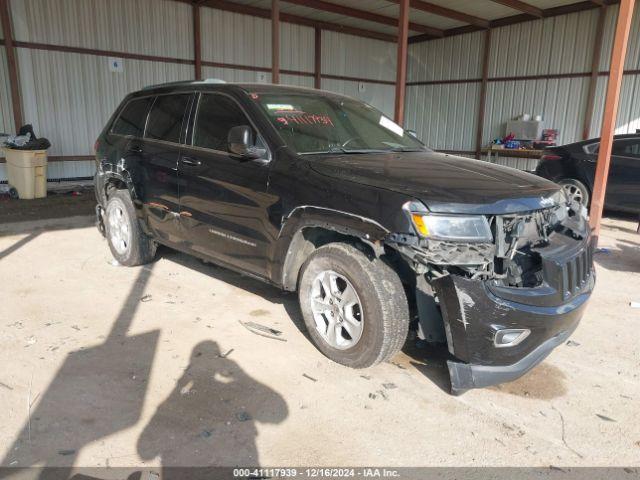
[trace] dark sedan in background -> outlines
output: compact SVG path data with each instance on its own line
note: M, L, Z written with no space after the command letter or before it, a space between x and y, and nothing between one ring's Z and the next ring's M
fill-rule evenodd
M593 188L596 165L600 143L600 139L593 139L562 146L547 148L535 171L538 175L558 183L563 186L570 198L578 201L588 207ZM606 208L614 210L640 213L640 133L635 134L617 135L614 139L605 203Z

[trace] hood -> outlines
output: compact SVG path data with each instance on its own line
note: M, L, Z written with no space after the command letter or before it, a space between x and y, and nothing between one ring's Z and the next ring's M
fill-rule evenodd
M316 172L326 176L406 194L422 201L431 211L439 213L458 213L501 214L535 210L552 206L550 197L559 190L558 186L543 178L518 170L472 159L433 152L411 152L409 153L320 155L309 158L309 165Z

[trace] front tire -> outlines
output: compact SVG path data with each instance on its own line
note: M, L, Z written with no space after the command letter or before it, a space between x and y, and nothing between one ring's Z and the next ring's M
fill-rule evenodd
M303 266L298 290L301 309L307 329L316 347L326 356L337 363L354 368L365 368L390 359L401 349L407 337L409 321L408 303L402 283L393 269L379 258L371 259L351 244L334 243L319 248L311 254Z
M105 225L106 235L112 255L121 265L134 266L145 264L153 260L156 250L156 244L142 230L137 218L128 190L117 190L109 196L105 212Z

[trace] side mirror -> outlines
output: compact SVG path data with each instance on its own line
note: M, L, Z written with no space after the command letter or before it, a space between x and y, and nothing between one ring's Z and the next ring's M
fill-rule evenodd
M253 146L252 131L250 127L246 125L240 125L230 129L228 133L228 148L229 152L240 157L240 158L249 160L261 158L266 153L265 149Z

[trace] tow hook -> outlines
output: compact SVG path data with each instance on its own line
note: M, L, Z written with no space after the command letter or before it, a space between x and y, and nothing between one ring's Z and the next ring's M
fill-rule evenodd
M103 237L106 237L106 231L104 221L104 209L99 203L96 207L96 225L100 233Z

